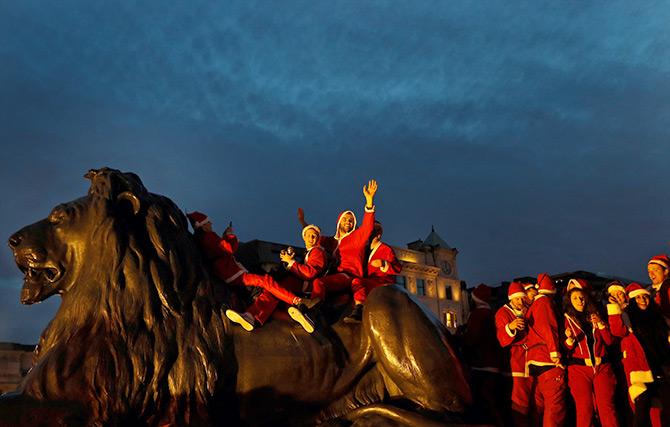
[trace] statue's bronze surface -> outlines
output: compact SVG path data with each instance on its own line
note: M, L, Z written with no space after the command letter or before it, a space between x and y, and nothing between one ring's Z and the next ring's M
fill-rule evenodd
M47 218L20 230L8 239L18 266L26 274L20 300L29 305L60 293L61 307L42 335L34 357L34 366L16 393L0 397L0 425L55 425L198 425L298 426L307 425L441 425L470 402L470 392L460 364L450 348L444 328L403 290L392 286L375 289L367 300L362 324L322 324L320 331L311 336L288 321L274 320L250 334L231 325L222 313L226 306L237 306L236 294L209 275L188 230L185 216L169 198L147 192L137 175L104 168L85 174L92 183L87 196L55 207Z

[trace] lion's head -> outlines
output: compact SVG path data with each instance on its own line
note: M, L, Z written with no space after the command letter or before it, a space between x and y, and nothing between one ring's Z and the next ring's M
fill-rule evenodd
M201 406L214 394L220 372L219 362L224 353L225 324L213 298L211 282L187 227L186 217L169 198L148 192L137 175L107 168L87 172L91 185L86 196L55 207L47 218L25 227L10 237L9 242L18 266L25 274L20 300L25 304L39 302L55 294L62 295L62 304L54 319L43 333L36 354L36 364L24 383L24 390L37 398L71 400L72 396L63 396L62 375L77 379L82 392L75 398L87 404L95 419L105 421L115 414L132 413L134 417L157 420L174 410L174 405Z

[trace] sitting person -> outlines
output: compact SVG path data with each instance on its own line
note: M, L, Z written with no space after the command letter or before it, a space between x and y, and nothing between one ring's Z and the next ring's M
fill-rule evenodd
M381 241L383 232L383 228L380 222L375 221L372 237L369 247L370 253L368 258L367 273L366 278L354 278L352 282L352 288L361 289L358 295L358 300L362 303L364 303L369 293L377 287L395 283L395 276L400 273L402 268L401 264L397 259L393 250L390 246ZM346 318L344 322L361 322L361 310Z
M241 286L255 286L261 288L280 300L292 305L302 304L304 300L279 284L269 275L250 274L234 257L238 244L237 238L234 234L231 226L227 227L221 238L213 230L212 222L205 214L198 212L190 212L187 216L194 230L194 235L196 243L210 263L213 273L227 284ZM247 331L252 331L255 326L264 324L270 315L262 311L260 307L252 305L243 313L239 313L231 309L226 310L226 316L232 321L240 325Z
M325 250L319 244L320 236L321 232L318 226L311 224L303 228L302 237L306 248L306 252L303 263L297 262L293 251L283 251L279 254L281 260L290 274L280 281L281 285L295 293L305 293L311 291L311 285L313 280L324 272L327 266L327 256ZM312 309L318 305L321 301L317 298L310 299L304 298L300 304L289 307L288 315L303 326L309 332L314 331L314 324L308 313ZM274 308L279 301L270 295L267 296L274 300Z
M377 184L375 180L370 180L367 185L362 188L366 201L363 223L360 228L356 228L356 217L352 211L344 211L338 217L336 232L334 237L321 236L320 243L333 257L336 271L332 274L314 280L312 286L312 298L325 299L326 291L340 291L351 290L354 298L354 307L348 317L361 318L364 287L359 284L354 288L353 279L364 277L366 248L374 227L374 196L377 190ZM307 225L300 208L298 216L303 226Z
M566 349L568 381L569 389L575 403L576 415L576 426L591 426L596 411L602 427L617 427L619 423L617 417L614 400L616 385L616 378L607 354L607 346L613 345L613 339L608 327L599 316L594 305L590 300L589 294L584 287L573 287L567 294L564 302L565 332L566 339L564 343Z

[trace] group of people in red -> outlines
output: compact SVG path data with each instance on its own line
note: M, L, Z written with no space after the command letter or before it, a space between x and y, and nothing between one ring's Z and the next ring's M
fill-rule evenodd
M540 274L535 283L512 282L508 289L508 302L494 313L488 303L492 289L482 284L472 291L474 307L462 337L465 359L470 365L475 398L490 408L490 420L498 425L527 426L531 425L558 426L566 425L615 427L623 425L644 426L670 426L670 257L658 254L649 260L647 269L652 284L648 289L635 282L625 285L618 281L609 282L600 299L586 280L570 279L565 289L558 292L552 278L546 273ZM501 394L501 386L509 385L511 377L511 391ZM620 403L626 400L630 409ZM510 396L505 402L500 396Z
M234 258L239 243L230 224L221 237L213 231L211 219L201 212L190 212L187 216L193 228L196 242L215 275L227 285L257 287L262 291L242 313L229 308L225 314L230 320L251 331L267 322L282 302L287 305L288 315L310 333L315 331L315 315L328 294L351 294L354 302L351 312L342 320L349 323L361 322L363 314L363 305L369 293L376 287L392 283L402 268L391 247L381 242L383 231L381 223L375 220L374 197L378 188L376 180L371 180L362 188L366 203L362 225L358 228L355 214L349 210L342 212L338 217L334 236L324 236L317 225L306 223L303 209L298 209L298 218L302 226L302 236L306 249L302 263L297 259L295 251L290 247L280 252L280 259L288 273L277 279L270 274L252 274Z

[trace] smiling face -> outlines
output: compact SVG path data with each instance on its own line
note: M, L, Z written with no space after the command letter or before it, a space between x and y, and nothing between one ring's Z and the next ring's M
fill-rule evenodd
M339 227L340 234L346 234L350 233L353 229L354 225L354 218L352 214L347 212L348 213L343 214L343 215L340 220Z
M653 263L648 264L648 274L651 281L653 285L659 285L668 278L668 270L660 265Z
M303 235L303 238L305 245L308 250L317 245L319 240L319 235L313 228L309 228Z
M583 312L586 305L586 299L584 294L579 288L575 288L575 290L571 292L570 297L570 301L574 309L579 312Z
M647 294L640 294L642 295L638 295L635 297L635 301L638 306L641 310L645 310L648 308L650 301L650 296Z

